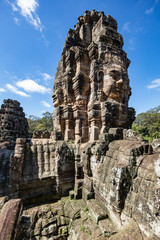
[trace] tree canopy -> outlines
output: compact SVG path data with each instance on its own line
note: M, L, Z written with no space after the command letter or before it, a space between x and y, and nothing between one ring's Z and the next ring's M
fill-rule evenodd
M151 109L146 112L138 114L134 122L133 121L132 129L138 132L142 139L147 140L150 142L154 139L159 138L160 138L160 106Z
M34 131L46 131L44 130L52 131L53 129L52 113L48 112L46 112L42 114L42 118L36 117L38 116L30 115L29 115L27 119L28 121L29 129L29 133L32 134L33 134Z

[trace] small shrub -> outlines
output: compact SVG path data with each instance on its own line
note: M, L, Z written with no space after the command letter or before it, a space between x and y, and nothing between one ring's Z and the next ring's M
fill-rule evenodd
M84 210L86 212L89 210L87 205L86 207L85 205Z
M82 225L80 229L82 229L80 230L85 232L86 228L86 226Z

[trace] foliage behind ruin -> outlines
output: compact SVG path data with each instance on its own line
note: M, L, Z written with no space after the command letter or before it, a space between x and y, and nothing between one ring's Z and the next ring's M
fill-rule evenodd
M160 138L160 106L153 108L145 112L138 114L132 126L132 129L138 132L142 139L147 140L150 142L152 142L154 138L155 139Z

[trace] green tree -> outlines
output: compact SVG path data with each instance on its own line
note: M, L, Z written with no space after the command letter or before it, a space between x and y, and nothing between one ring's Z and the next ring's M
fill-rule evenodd
M44 117L40 118L36 116L32 115L31 115L27 118L29 127L29 133L32 135L34 131L46 131L44 130L52 131L53 129L52 113L48 112L46 112L41 115Z
M33 134L33 133L38 125L39 123L40 118L36 116L32 115L29 115L27 119L29 128L29 133L32 134Z
M132 126L132 129L138 132L142 139L147 140L150 142L154 139L156 138L160 138L160 106L153 108L144 113L142 113L138 114Z

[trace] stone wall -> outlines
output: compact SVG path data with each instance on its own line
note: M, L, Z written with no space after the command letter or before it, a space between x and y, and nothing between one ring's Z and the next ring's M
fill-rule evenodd
M9 193L9 177L10 161L11 157L14 153L14 150L12 150L9 142L2 142L4 143L0 143L0 197L3 196L8 195Z
M82 162L87 160L88 164L84 163L84 178L83 197L87 199L94 196L97 199L106 207L109 212L111 217L120 229L121 228L128 224L130 219L134 219L138 223L140 228L146 235L150 236L155 235L160 238L160 231L159 227L160 221L160 217L159 191L160 187L159 182L159 153L153 153L152 145L141 141L129 140L118 140L110 142L108 151L100 151L103 154L99 154L99 150L104 149L100 143L88 146L82 151L86 154L81 159Z
M0 169L3 175L4 181L5 182L1 181L2 188L1 195L2 197L6 194L10 196L10 198L19 198L23 199L25 204L38 203L55 199L59 199L61 197L69 194L69 190L74 189L75 173L75 169L73 144L61 142L55 142L50 139L22 139L20 138L16 140L15 150L9 153L5 151L5 155L3 157L3 152L0 151L1 155L1 164L5 166L6 161L8 163L6 172L3 171L3 168Z
M89 213L95 220L95 224L98 224L98 228L103 226L104 232L107 231L108 223L113 232L109 236L111 237L114 232L118 232L126 233L123 229L132 229L135 223L137 227L137 233L141 232L142 239L160 239L160 210L159 197L160 187L159 180L160 176L159 169L160 162L159 155L159 147L154 148L156 143L152 144L147 143L135 138L135 133L131 134L131 129L127 133L119 129L110 129L110 133L107 140L98 140L93 143L81 144L66 143L63 141L55 142L50 139L31 139L29 142L24 139L17 139L14 154L10 159L10 163L8 181L8 190L1 193L1 197L7 195L11 198L21 198L25 207L30 205L56 201L64 196L70 195L71 199L75 199L75 206L77 199L83 199L82 205L79 210L81 213L78 218L81 225L85 225L90 230L91 226L82 221L84 208L89 209ZM67 234L63 239L74 239L74 236L81 236L82 232L76 225L76 217L72 223L72 218L69 214L72 225L67 225ZM68 203L65 214L68 214L68 206L72 214L72 200L67 199ZM99 223L99 220L109 218L114 225L112 228L108 220ZM132 235L126 239L134 239ZM118 140L120 136L125 139ZM47 232L43 234L51 236ZM126 134L129 138L126 140Z

